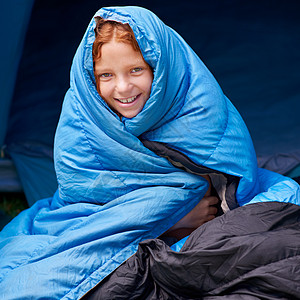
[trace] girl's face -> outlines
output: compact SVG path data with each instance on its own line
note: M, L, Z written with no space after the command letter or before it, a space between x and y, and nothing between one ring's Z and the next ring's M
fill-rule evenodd
M108 43L103 44L101 48L101 58L95 64L95 75L99 85L100 95L116 113L127 118L134 118L143 108L150 95L153 78L153 74L151 68L144 60L140 52L134 50L130 44L119 42L113 40Z

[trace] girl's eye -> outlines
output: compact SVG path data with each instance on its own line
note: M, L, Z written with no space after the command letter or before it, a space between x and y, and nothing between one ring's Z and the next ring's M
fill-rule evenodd
M137 68L132 69L132 73L136 73L137 72L142 71L142 68L139 67Z
M113 76L109 73L104 73L100 75L100 78L107 78Z

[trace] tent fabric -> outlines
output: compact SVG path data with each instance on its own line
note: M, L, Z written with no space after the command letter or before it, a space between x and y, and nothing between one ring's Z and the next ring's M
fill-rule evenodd
M248 131L240 115L222 91L215 79L195 53L176 32L164 24L153 14L145 9L134 7L101 8L95 15L130 24L146 60L154 70L154 78L150 97L141 113L132 119L118 118L96 91L92 64L91 49L94 38L94 18L90 23L73 60L70 88L66 94L55 139L55 165L59 187L54 197L38 201L29 209L23 212L4 228L0 234L1 259L0 264L0 296L4 299L48 298L59 299L78 299L91 289L135 253L141 241L159 236L189 212L205 194L208 185L206 180L199 175L187 172L171 164L167 158L159 156L143 145L142 140L164 144L201 167L214 170L216 174L227 174L238 179L239 184L234 194L239 205L272 201L299 204L299 187L293 180L272 172L257 168L255 151Z
M57 182L54 169L52 157L38 157L30 155L26 155L21 153L15 153L11 152L10 154L18 170L22 174L27 174L26 179L22 176L20 179L22 186L23 190L30 194L30 197L27 197L27 201L29 206L33 205L37 201L41 199L46 198L54 192L57 188ZM36 180L37 173L40 177L38 181L39 189L36 188L37 183Z
M2 40L0 51L0 64L1 68L0 77L1 104L0 117L1 122L0 125L0 148L4 144L10 107L13 96L15 81L17 76L17 72L22 53L23 45L29 21L34 0L23 0L21 1L1 1L0 6L0 17L1 21L0 32L1 42ZM9 26L9 24L14 24L13 26Z
M299 19L297 13L300 7L298 1L252 1L246 4L236 0L228 2L215 1L190 3L187 15L182 19L182 1L176 1L152 1L132 2L148 7L184 36L192 47L203 60L218 80L223 89L240 112L250 131L259 161L259 166L287 175L293 168L297 171L293 176L299 176L300 172L295 168L300 165L299 152L300 147L298 114L300 107L298 82L299 58ZM17 63L28 22L33 1L2 2L0 11L2 16L1 39L6 41L1 49L1 68L0 72L2 80L0 131L6 145L28 143L46 145L50 151L53 147L53 138L64 94L68 87L69 81L68 76L70 64L80 37L91 15L99 7L99 2L94 0L80 1L36 1L32 13L12 103L7 95L12 95L17 69L13 64ZM23 162L20 167L16 165L27 199L31 203L45 196L46 186L39 180L45 175L38 172L30 172L31 165ZM47 165L49 180L53 187L46 196L52 196L56 188L56 182L51 179L55 176L52 161L46 156L42 163ZM76 22L67 22L66 14L79 16ZM36 192L33 196L26 186L32 186ZM102 1L101 5L110 5L110 1ZM7 158L10 157L10 147L7 147ZM122 1L115 1L116 4L123 5ZM28 161L35 158L29 154L25 154L30 156ZM59 50L64 48L64 56ZM5 130L8 118L8 131Z
M11 160L7 159L1 159L0 162L0 190L4 192L16 192L14 191L20 192L22 191L22 187L17 176L15 168Z
M57 187L56 179L53 162L53 155L42 155L46 151L51 152L53 147L53 137L58 115L60 110L61 99L53 111L53 101L41 101L55 93L55 88L50 92L44 89L42 93L37 93L32 84L36 85L36 78L32 78L31 70L36 70L38 65L42 65L43 61L38 63L39 58L35 56L34 68L30 68L30 55L27 56L28 41L25 47L25 58L21 62L21 72L17 75L18 68L22 53L23 45L31 15L34 0L26 0L22 1L2 1L0 5L2 26L0 36L4 43L0 50L1 77L0 145L1 149L0 172L1 183L0 192L20 192L24 191L29 205L43 198L53 195ZM28 74L23 76L22 71L24 67ZM34 81L28 85L30 79ZM41 53L41 49L35 48Z

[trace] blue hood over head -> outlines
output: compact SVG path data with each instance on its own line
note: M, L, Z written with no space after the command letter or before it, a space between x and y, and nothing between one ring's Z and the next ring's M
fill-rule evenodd
M235 194L238 205L268 200L296 202L300 199L296 184L281 176L257 168L255 153L249 133L241 117L232 104L225 96L212 75L193 51L179 35L148 10L137 7L113 7L100 9L94 16L130 24L145 59L154 71L151 94L142 111L132 119L120 119L97 93L93 72L92 49L94 38L95 17L91 21L75 55L72 66L70 88L66 94L55 140L55 165L59 187L53 198L41 200L13 220L0 234L1 259L0 264L0 295L5 299L49 298L58 299L78 299L114 270L135 252L140 241L157 237L177 222L193 208L205 194L208 184L204 178L176 167L166 158L158 155L145 146L143 141L159 143L185 156L196 165L220 174L227 174L240 180ZM285 186L285 195L276 193Z
M217 82L199 58L180 36L148 10L136 7L121 8L103 8L94 16L129 24L133 30L144 57L154 71L154 78L150 98L146 103L143 111L133 118L120 121L118 116L112 111L96 91L92 60L92 45L94 41L95 19L92 20L74 58L71 74L71 87L66 96L60 122L57 131L55 143L55 156L56 168L60 189L60 197L69 203L75 195L85 198L89 202L103 203L108 201L106 187L112 198L121 196L129 191L132 177L127 174L135 170L134 186L139 176L143 177L140 187L144 188L146 173L162 174L167 183L167 174L180 171L171 166L167 161L153 154L141 143L140 139L161 142L189 157L194 163L241 178L237 198L242 204L248 201L258 192L256 177L257 170L255 153L249 133L240 116L231 103L224 95ZM105 182L115 182L115 195L111 195L111 185L101 184L98 180L103 181L105 175ZM139 185L132 188L137 191ZM77 197L73 202L78 202Z

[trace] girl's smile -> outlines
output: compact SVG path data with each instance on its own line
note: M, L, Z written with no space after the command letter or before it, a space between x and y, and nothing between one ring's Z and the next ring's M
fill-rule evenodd
M131 45L123 42L118 42L114 40L102 45L101 50L101 58L95 62L95 70L96 78L101 96L116 113L127 118L133 118L142 110L146 102L150 97L153 74L151 68L144 60L140 52L134 50Z

